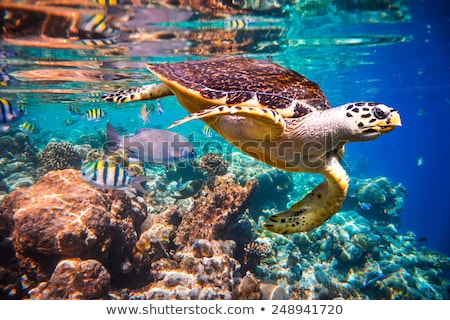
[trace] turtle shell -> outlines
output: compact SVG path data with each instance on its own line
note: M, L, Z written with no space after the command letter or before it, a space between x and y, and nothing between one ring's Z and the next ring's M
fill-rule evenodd
M203 106L214 105L245 105L262 108L274 109L284 117L300 117L312 111L328 109L332 107L319 86L296 72L280 66L272 62L252 59L243 57L221 57L212 59L175 63L153 64L147 64L147 68L174 91L180 101L186 101L194 98L206 101Z

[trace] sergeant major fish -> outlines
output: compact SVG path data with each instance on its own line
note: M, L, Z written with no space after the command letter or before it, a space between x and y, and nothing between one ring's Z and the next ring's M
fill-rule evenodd
M9 129L11 125L14 125L25 113L25 111L17 106L18 105L11 105L8 100L1 98L0 99L0 130L5 131Z
M99 108L95 108L91 109L86 112L86 116L88 121L94 120L98 121L106 116L106 112Z
M19 130L21 131L28 134L36 134L40 132L38 128L32 123L28 121L26 121L21 124L20 123Z
M146 192L141 183L151 178L152 177L146 176L132 177L133 174L119 165L114 163L102 160L88 163L80 172L80 176L82 180L98 188L111 189L125 189L130 185L134 187L139 191L145 194Z
M168 166L193 159L195 155L194 147L187 139L179 134L170 131L147 128L138 129L133 136L125 137L119 134L109 122L107 125L107 136L108 148L106 155L111 154L118 149L123 148L129 151L129 161L139 161Z
M70 114L77 115L81 115L82 113L78 105L76 104L71 104L69 105L68 105L67 109Z

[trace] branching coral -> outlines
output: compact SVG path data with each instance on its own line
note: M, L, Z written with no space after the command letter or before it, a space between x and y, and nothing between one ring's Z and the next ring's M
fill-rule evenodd
M203 171L207 174L208 178L210 178L219 175L224 175L227 171L227 165L224 159L223 159L218 155L214 153L209 153L205 155L199 160L199 165L202 171Z
M68 142L51 142L37 155L40 161L38 169L38 174L42 176L49 172L53 170L74 169L79 169L82 163L80 155L76 152L72 144Z
M260 260L261 259L265 258L269 255L271 251L271 247L268 245L260 242L254 241L252 241L244 245L245 259L245 260L254 259Z

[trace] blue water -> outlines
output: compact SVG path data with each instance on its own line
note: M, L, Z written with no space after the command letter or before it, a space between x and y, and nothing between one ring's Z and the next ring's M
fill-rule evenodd
M359 154L363 153L371 159L368 175L385 175L394 181L404 184L408 191L408 196L402 216L402 230L412 230L419 237L425 237L428 241L426 245L445 253L450 254L450 235L447 231L450 226L450 200L446 183L450 176L450 169L445 166L450 150L450 142L447 130L447 120L450 104L450 35L448 5L438 1L410 1L412 21L401 26L404 33L412 36L411 41L380 47L372 48L370 58L371 64L350 74L349 79L355 83L368 79L377 79L372 90L366 87L365 99L381 101L400 109L404 126L390 135L369 144L349 146L348 150ZM347 96L340 95L336 98L338 103L345 100L358 98L354 92ZM418 165L418 158L423 158L423 165Z
M450 145L447 131L450 102L450 29L449 6L446 1L423 1L413 0L408 2L410 18L397 21L368 21L363 14L353 11L341 16L302 16L294 10L289 17L244 16L235 19L242 22L241 32L254 30L250 37L254 44L231 50L225 46L211 52L201 38L174 39L170 38L156 41L126 41L96 49L65 48L61 45L38 46L42 39L32 43L4 41L0 42L2 54L0 64L11 79L7 85L0 87L0 97L25 104L28 112L27 119L38 124L42 133L31 138L42 149L49 140L68 140L74 142L81 134L94 133L105 126L105 121L89 122L67 114L67 104L78 103L83 111L93 107L100 107L107 111L109 121L132 132L143 125L138 116L142 103L133 103L126 106L115 106L99 101L98 95L120 87L128 87L149 82L149 75L142 64L146 61L159 62L206 58L214 54L242 54L258 58L270 58L277 63L297 71L320 84L333 106L353 101L377 101L398 108L404 125L376 141L349 145L346 149L347 157L355 159L363 157L368 159L367 170L362 174L367 177L386 176L394 182L403 184L409 190L403 213L401 232L412 231L420 238L426 238L425 246L450 255L450 199L449 192L450 170L448 164ZM199 33L228 27L227 21L194 16L190 21L164 21L155 30L159 32L168 32L174 29L180 34ZM164 115L154 115L147 126L164 128L187 114L173 97L163 100L165 111ZM183 134L196 130L201 131L202 125L198 122L175 130ZM69 128L59 124L69 117L79 121ZM24 71L40 71L44 73L30 75ZM63 70L57 74L50 72L57 69ZM54 63L58 61L75 63Z

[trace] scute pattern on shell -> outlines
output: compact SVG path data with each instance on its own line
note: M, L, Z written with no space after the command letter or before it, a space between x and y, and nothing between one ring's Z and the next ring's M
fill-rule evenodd
M226 97L227 105L238 104L256 98L262 107L266 107L274 109L285 109L291 106L294 100L298 101L293 112L293 117L300 117L314 110L323 110L331 108L330 104L318 85L292 70L287 69L269 61L256 60L243 57L222 57L201 61L195 61L167 64L148 64L149 69L161 75L168 80L199 92L201 96L207 99L216 100Z

